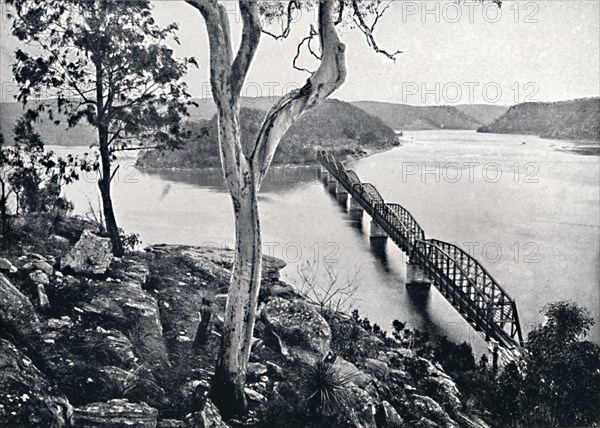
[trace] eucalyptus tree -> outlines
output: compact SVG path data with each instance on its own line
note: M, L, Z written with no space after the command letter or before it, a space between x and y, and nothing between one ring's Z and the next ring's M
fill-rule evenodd
M275 1L237 0L242 23L242 33L239 48L234 53L230 24L224 3L216 0L185 0L199 11L205 24L209 42L211 89L218 113L219 146L223 172L233 205L235 221L235 256L226 306L221 348L213 382L212 396L226 416L245 413L246 407L244 387L246 370L250 352L261 280L262 254L260 225L257 195L281 139L289 128L307 111L333 94L346 80L345 47L338 36L337 25L349 23L363 32L369 45L377 52L393 59L401 52L388 52L377 44L374 34L375 27L389 6L388 2L355 0ZM248 147L242 144L239 119L241 91L253 62L263 33L279 39L288 37L296 12L316 10L316 22L298 46L298 53L292 62L295 68L310 72L303 86L286 94L273 105L264 118L256 140ZM297 61L303 46L318 60L319 64L315 71L311 72L298 66ZM273 23L281 23L281 34L269 31ZM269 52L274 58L278 52ZM317 39L318 47L312 45Z
M28 114L30 119L36 120L43 111L57 126L65 119L68 127L73 127L83 120L96 128L101 167L98 183L102 201L104 222L116 256L124 253L111 196L111 182L118 168L113 165L116 151L132 149L147 145L174 146L180 144L183 134L180 123L187 112L190 96L182 79L190 64L196 64L193 58L177 59L167 44L170 40L178 41L176 34L177 25L172 24L162 28L153 20L150 1L144 0L53 0L49 1L29 0L6 0L15 10L11 13L13 34L30 49L17 49L13 73L19 88L17 99L24 104L33 97L42 99Z

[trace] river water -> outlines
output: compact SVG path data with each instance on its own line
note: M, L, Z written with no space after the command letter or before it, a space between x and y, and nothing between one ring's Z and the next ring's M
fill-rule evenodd
M406 131L402 147L346 164L363 180L376 186L386 201L399 203L410 211L426 232L427 236L459 244L479 260L517 302L524 335L541 319L540 310L546 303L567 298L587 307L598 323L600 307L599 247L600 243L600 165L598 156L583 156L567 152L575 143L526 136L479 134L469 131ZM289 263L282 275L291 282L299 283L299 271L315 261L320 261L312 267L321 286L327 284L327 273L323 266L324 261L332 266L342 286L353 280L358 284L353 305L365 316L387 330L394 318L406 322L412 327L446 335L457 341L470 340L479 351L484 343L434 288L427 293L409 294L405 288L406 258L390 241L382 248L370 245L368 216L355 223L318 180L316 168L273 168L263 186L259 198L265 252L282 258ZM119 225L128 231L139 233L144 245L164 242L225 247L233 242L233 217L230 201L218 170L145 172L134 169L134 156L120 158L121 167L115 178L114 199ZM100 205L93 176L89 175L66 188L67 196L75 202L76 211L83 214ZM591 339L600 341L598 325L592 329ZM60 153L75 150L59 147L53 148Z

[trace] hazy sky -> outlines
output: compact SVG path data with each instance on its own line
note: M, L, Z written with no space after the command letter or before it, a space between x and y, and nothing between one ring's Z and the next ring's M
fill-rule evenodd
M470 0L429 1L395 1L375 32L380 45L390 50L401 49L404 53L394 62L371 51L359 30L341 29L341 36L347 47L348 78L345 84L334 96L345 100L374 100L415 104L497 103L506 104L527 101L552 101L600 95L600 0L581 0L505 1L500 11L493 5ZM307 34L310 23L316 21L314 12L298 16L293 30L288 40L281 42L264 35L243 94L249 96L280 94L284 91L303 82L308 75L292 69L291 64L298 41ZM207 38L203 21L199 13L184 2L154 1L155 15L160 24L178 22L181 45L174 48L179 56L195 56L200 66L199 70L192 70L187 78L192 94L198 97L209 95ZM10 67L16 42L9 34L8 23L3 16L1 39L2 54L1 59L2 101L9 100L12 89ZM235 39L239 38L240 24L234 1L225 2L229 10ZM303 63L309 68L313 65L308 57Z

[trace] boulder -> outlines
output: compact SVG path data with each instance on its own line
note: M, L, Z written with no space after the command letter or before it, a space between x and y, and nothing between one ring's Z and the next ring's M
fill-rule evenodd
M372 373L379 378L386 379L389 373L389 369L388 365L384 362L377 360L378 359L367 358L365 361L365 367L366 371Z
M348 361L343 358L338 356L333 364L333 366L344 379L348 379L348 381L353 383L359 387L364 388L373 380L371 377L360 370L352 363Z
M157 428L186 428L187 426L185 422L181 420L173 419L164 419L157 422Z
M112 258L111 250L112 246L109 238L100 238L89 230L85 230L82 234L79 240L67 255L62 259L61 264L62 269L68 268L77 273L88 274L104 274L108 268Z
M12 273L16 273L18 269L8 260L4 258L0 258L0 272Z
M202 411L192 413L186 416L187 427L192 428L230 428L223 420L217 408L210 399L207 399L205 403Z
M35 284L40 284L44 286L49 285L50 283L49 279L47 274L40 270L36 270L32 272L31 272L29 276L30 280Z
M446 427L446 428L455 427L456 423L450 418L441 405L430 397L414 394L409 398L411 399L413 408L417 414L436 423Z
M0 273L0 321L6 332L16 337L16 339L29 341L37 335L40 331L39 319L30 300L17 289L4 275Z
M330 350L331 336L331 331L328 324L315 307L302 300L296 299L291 301L280 298L275 298L268 302L263 309L261 319L264 323L267 331L278 340L280 349L283 354L309 363L313 363L324 358Z
M84 317L93 322L106 322L110 324L119 326L123 331L128 330L135 339L138 347L144 350L144 354L139 356L151 364L162 364L166 362L167 351L164 343L162 326L158 306L155 298L141 288L139 284L131 282L112 283L104 282L98 282L89 287L81 305Z
M31 264L33 269L35 270L39 270L46 274L47 276L51 276L54 272L54 268L46 261L36 261Z
M395 409L390 403L386 401L382 401L378 407L375 418L376 418L377 428L401 428L406 427L402 418Z
M52 384L42 374L34 365L31 360L22 353L12 344L4 339L0 339L0 387L2 391L0 395L0 427L40 427L61 428L67 425L72 413L72 407L64 395Z
M103 402L92 403L75 409L73 417L73 424L75 427L96 428L155 428L157 424L157 419L158 411L144 403L131 403L125 399L116 399Z
M252 377L254 378L258 378L261 376L266 374L268 370L266 366L260 363L249 363L247 369L247 374Z

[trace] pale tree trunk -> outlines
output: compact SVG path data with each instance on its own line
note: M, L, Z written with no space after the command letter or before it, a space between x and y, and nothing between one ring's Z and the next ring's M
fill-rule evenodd
M221 347L213 382L212 396L225 418L246 414L246 401L244 390L247 364L249 359L261 280L262 253L257 194L282 136L304 112L328 97L344 82L346 76L344 46L339 39L334 25L333 10L334 0L319 0L319 35L321 43L322 59L319 67L302 88L291 92L276 103L267 115L252 152L247 155L241 145L239 122L239 102L241 90L260 40L261 28L258 6L255 0L238 0L243 23L242 39L237 55L233 58L229 23L226 10L214 0L186 0L200 11L204 19L209 37L211 85L219 120L219 142L222 166L227 186L231 195L235 217L235 256L226 306Z

